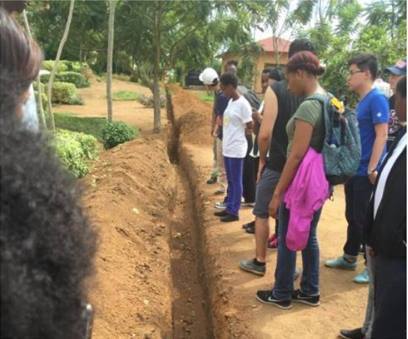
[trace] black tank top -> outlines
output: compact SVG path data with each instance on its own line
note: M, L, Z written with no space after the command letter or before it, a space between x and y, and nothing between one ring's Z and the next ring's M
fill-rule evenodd
M286 156L288 144L288 139L286 131L286 125L301 103L305 99L302 97L297 97L288 91L287 86L287 80L283 80L273 84L271 87L277 96L278 108L277 118L276 119L272 134L271 143L269 149L269 157L267 161L266 167L277 172L282 172L284 166L286 161Z

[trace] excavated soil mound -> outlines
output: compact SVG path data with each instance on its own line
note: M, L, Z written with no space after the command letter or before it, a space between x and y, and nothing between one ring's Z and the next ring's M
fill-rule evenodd
M173 206L175 170L168 160L165 142L159 137L137 140L117 147L103 154L90 175L84 180L87 190L85 205L89 210L91 219L99 229L100 245L96 260L96 285L91 294L91 300L96 310L93 339L120 338L170 338L172 333L170 258L168 222L169 211Z

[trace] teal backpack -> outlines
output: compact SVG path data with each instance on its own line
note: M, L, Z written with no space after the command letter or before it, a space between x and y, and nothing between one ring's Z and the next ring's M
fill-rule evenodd
M343 103L330 94L328 95L316 94L306 99L309 100L316 100L322 103L324 120L325 134L322 151L324 161L326 177L331 185L344 184L348 179L356 174L360 163L361 155L361 144L358 123L355 112L343 107Z

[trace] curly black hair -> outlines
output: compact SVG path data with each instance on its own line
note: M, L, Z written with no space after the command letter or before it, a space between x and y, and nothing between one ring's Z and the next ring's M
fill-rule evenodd
M1 285L1 339L24 339L28 338L55 339L77 339L83 337L84 325L81 315L86 297L85 280L93 273L93 261L97 245L96 233L81 206L81 191L74 178L62 168L47 137L39 133L33 133L23 129L15 114L4 114L0 111L0 225Z

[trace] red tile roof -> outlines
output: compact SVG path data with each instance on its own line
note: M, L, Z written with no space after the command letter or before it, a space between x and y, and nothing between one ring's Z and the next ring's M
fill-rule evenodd
M289 47L291 42L285 39L275 37L271 37L269 38L268 38L257 41L257 44L260 45L265 52L274 52L274 43L273 39L276 39L277 43L278 51L283 53L287 53L289 51Z

